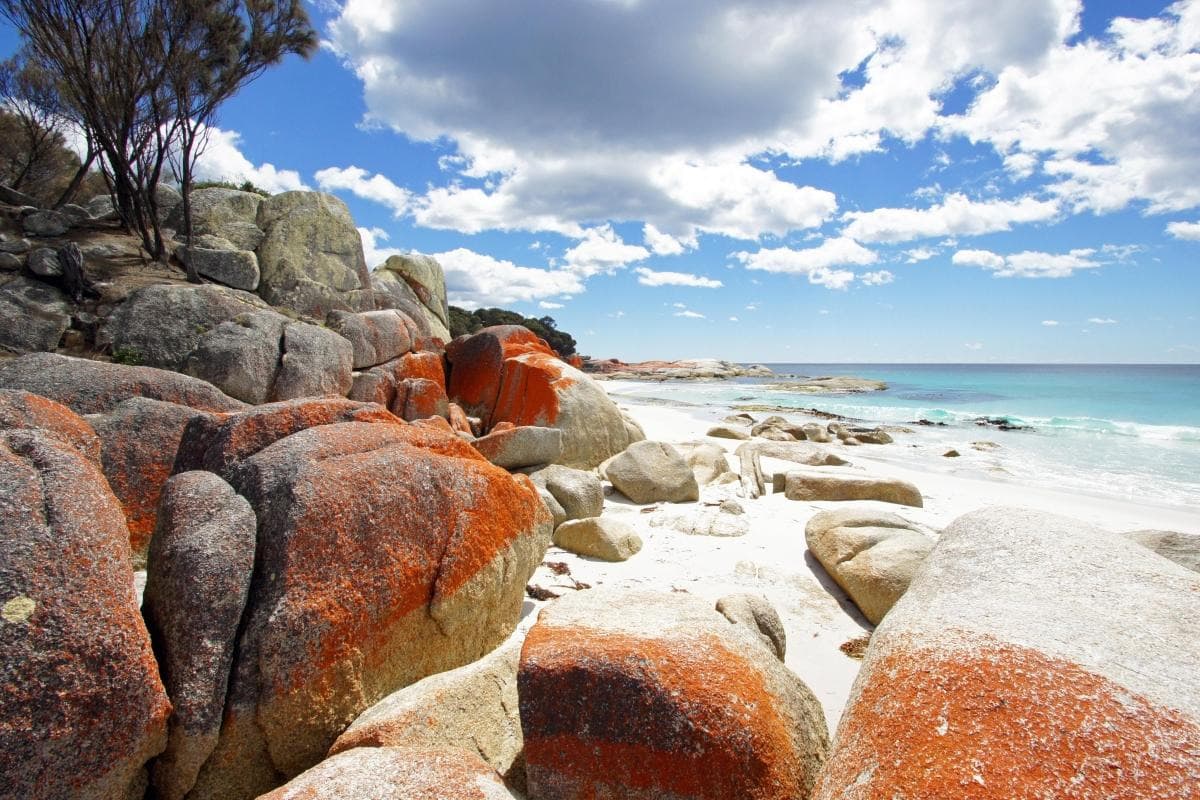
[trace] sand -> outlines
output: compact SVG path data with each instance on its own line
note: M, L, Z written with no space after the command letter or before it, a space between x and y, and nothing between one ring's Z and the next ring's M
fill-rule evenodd
M607 495L604 513L628 521L644 539L645 549L626 562L614 564L585 559L552 546L545 561L566 563L571 576L559 576L543 565L530 582L560 594L576 591L574 582L691 593L712 603L728 593L747 592L765 596L779 612L787 633L786 664L808 684L823 704L831 734L835 729L860 663L838 649L845 643L866 635L872 627L805 549L804 526L817 511L848 505L834 502L793 502L773 493L754 500L738 497L738 484L702 487L700 503L635 506L616 492ZM989 505L1016 505L1071 516L1113 531L1153 528L1200 533L1200 509L1144 505L1129 500L1020 484L988 473L985 453L970 452L961 459L940 459L940 442L917 430L910 434L896 434L893 445L848 447L836 442L826 446L852 462L851 470L908 480L921 488L926 507L919 509L874 502L861 504L895 513L937 531L961 514ZM671 443L705 441L727 449L734 470L737 441L705 438L705 431L726 412L715 409L620 403L643 427L649 439ZM741 537L711 537L684 534L667 525L653 526L653 519L712 511L707 505L732 497L743 506L750 531ZM541 603L533 603L523 630ZM802 415L788 415L796 421L807 421Z

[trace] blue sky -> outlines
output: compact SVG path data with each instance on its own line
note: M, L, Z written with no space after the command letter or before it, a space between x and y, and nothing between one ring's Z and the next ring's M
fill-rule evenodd
M306 187L332 191L348 203L363 233L370 262L407 250L435 254L446 268L452 303L499 306L555 318L591 355L626 359L716 357L745 361L1200 361L1200 2L1079 3L1074 0L746 0L565 0L551 4L525 0L352 0L309 5L325 46L308 62L291 58L224 107L202 168L209 177L247 178L272 190ZM0 46L11 52L17 39L5 29Z

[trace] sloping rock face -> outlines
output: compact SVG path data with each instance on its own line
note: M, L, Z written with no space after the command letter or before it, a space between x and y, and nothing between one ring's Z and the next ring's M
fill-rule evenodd
M277 790L263 796L262 800L431 800L518 800L505 787L497 774L480 758L466 751L449 748L386 747L382 748L359 748L333 756Z
M162 686L148 636L137 607L124 516L97 465L58 439L31 430L0 432L0 536L5 552L0 567L0 701L4 718L0 730L0 783L6 796L25 798L80 798L100 800L140 796L145 784L144 763L164 748L170 706Z
M7 430L32 429L57 439L73 447L92 462L100 463L101 451L100 441L92 427L82 418L63 405L35 394L17 390L0 389L0 431Z
M264 199L260 194L224 188L213 187L197 190L191 194L193 236L213 235L226 239L240 250L253 251L258 248L265 235L256 223L259 208ZM184 229L182 206L176 206L167 218L166 226L174 229L182 235Z
M875 631L838 730L836 746L812 796L822 800L888 797L1070 798L1195 798L1200 754L1200 688L1196 680L1196 642L1200 640L1200 577L1117 536L1062 517L1012 508L991 508L961 517L947 528L907 592Z
M907 589L914 575L934 546L934 541L920 531L916 525L895 514L883 513L868 508L820 512L807 522L805 532L806 544L825 570L850 597L871 623L878 624Z
M261 405L236 414L220 417L199 417L192 420L185 430L179 445L174 471L207 470L228 479L232 479L234 467L279 440L315 426L349 422L375 422L397 424L398 419L381 407L338 398L297 400Z
M397 746L454 747L475 752L517 789L524 790L523 742L518 711L517 670L521 647L521 641L511 640L477 662L426 678L389 696L363 713L336 741L330 751L331 755L361 747L393 747Z
M143 398L132 398L121 403L108 413L88 417L102 443L102 466L110 486L124 509L130 537L130 547L136 569L144 567L151 537L155 529L159 502L163 487L173 472L177 453L185 430L194 419L207 420L214 419L212 415L181 405Z
M412 349L414 324L401 313L394 310L381 310L361 313L334 312L329 315L328 324L335 331L350 341L353 347L353 369L371 368L397 358Z
M563 431L563 452L559 464L589 470L642 437L639 432L627 424L619 410L595 381L556 357L545 343L522 326L493 326L447 345L446 355L451 367L447 394L470 415L480 417L486 430L501 422L509 422L516 426L556 427Z
M136 367L69 357L51 353L34 353L0 364L0 388L19 389L43 396L65 405L79 415L107 412L130 397L144 397L184 405L201 411L226 412L244 409L246 404L224 394L210 383L176 373L148 367Z
M416 299L424 313L432 336L440 338L447 343L450 339L449 330L449 317L444 272L440 264L430 256L415 254L404 254L390 257L374 274L373 283L389 298L394 298L398 307L402 308L409 296Z
M258 518L258 564L231 680L219 743L201 770L192 798L252 798L319 762L338 734L366 708L392 692L423 677L473 661L499 644L515 628L526 583L547 548L551 524L532 484L491 465L455 435L402 424L344 423L314 427L279 440L234 468L231 483L248 499Z
M258 292L271 305L289 308L303 315L322 320L333 310L369 311L374 309L370 280L363 254L361 238L347 207L340 199L326 193L294 191L275 195L262 201L257 210L256 224L265 234L257 250L261 277Z
M174 708L169 721L167 750L152 764L152 785L160 800L179 800L190 789L199 770L217 742L238 626L245 606L254 563L256 519L248 503L217 475L197 471L176 475L165 485L156 533L151 546L143 612L156 649L162 678Z
M525 640L518 677L529 796L541 800L576 798L806 798L829 745L822 709L810 690L743 626L732 625L708 604L683 595L598 589L563 598L545 607Z

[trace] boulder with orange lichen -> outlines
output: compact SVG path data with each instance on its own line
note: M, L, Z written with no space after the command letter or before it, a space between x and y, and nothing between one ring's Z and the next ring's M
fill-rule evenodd
M87 417L102 442L102 466L110 486L124 509L130 536L130 547L135 568L144 568L151 537L155 529L160 496L164 485L173 472L177 454L186 429L193 425L209 424L223 417L172 403L138 397L124 401L108 412Z
M233 468L230 481L250 502L258 517L258 560L230 684L220 738L189 798L253 798L318 763L344 728L366 708L393 691L426 676L471 662L497 646L514 628L521 612L525 583L541 560L549 541L550 520L531 483L490 464L454 434L413 425L344 423L313 427L277 441Z
M822 800L909 797L1027 798L1056 797L1101 800L1196 798L1200 765L1200 686L1195 679L1200 637L1200 577L1120 537L1064 517L1013 508L990 508L961 517L946 529L905 593L875 631L837 732L837 742L813 795Z
M327 320L328 327L349 340L353 348L353 369L362 369L376 366L400 357L412 349L415 326L402 312L390 309L356 313L341 311L332 311Z
M34 353L0 364L0 388L23 390L46 397L66 406L78 414L104 413L130 397L143 397L175 403L204 411L227 412L247 408L245 404L225 394L208 382L169 371L149 367L131 366L70 357L52 353Z
M145 763L164 748L170 710L145 626L138 611L124 515L97 464L54 436L29 429L0 432L0 539L5 545L0 567L0 761L0 794L10 798L102 800L141 796L145 786Z
M813 693L744 627L732 625L707 603L685 595L598 589L562 598L545 607L525 640L517 677L529 796L538 800L565 800L602 797L695 799L704 798L806 798L828 750L828 736L823 712Z
M464 750L448 748L394 747L368 747L350 750L327 759L278 789L262 796L261 800L430 800L518 800L507 789L496 772L477 756Z
M0 431L7 430L30 429L39 431L72 446L82 454L96 463L100 463L100 441L92 427L82 418L65 406L35 394L18 390L0 389Z
M596 382L556 356L543 341L522 326L496 326L454 341L447 348L447 358L451 366L447 393L469 413L481 416L485 429L492 430L497 423L507 422L517 426L557 427L563 434L563 452L558 463L579 468L591 468L643 437L636 426L628 424L616 406Z
M315 426L349 422L373 422L389 424L402 424L399 419L378 405L337 398L313 398L266 404L233 415L195 417L183 432L173 471L208 470L228 479L234 467L280 439Z
M449 402L443 386L435 381L423 378L406 378L397 383L397 392L391 406L393 412L409 422L433 417L447 418L449 414ZM403 403L399 402L402 396Z

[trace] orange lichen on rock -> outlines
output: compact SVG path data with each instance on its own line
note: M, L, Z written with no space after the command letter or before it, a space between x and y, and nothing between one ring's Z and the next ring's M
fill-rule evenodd
M413 352L383 366L390 369L396 380L402 380L406 378L420 378L432 381L440 386L444 392L446 388L445 365L443 356L436 352Z
M518 681L530 794L549 799L614 797L633 798L804 798L815 776L807 775L795 751L787 721L775 711L777 702L756 670L747 668L744 658L709 633L681 643L582 628L534 625L524 645Z
M871 676L849 707L838 731L838 743L818 782L814 798L857 800L895 798L1072 798L1076 800L1162 800L1200 797L1200 725L1178 712L1155 704L1092 672L1029 648L998 642L966 649L896 648L872 666Z
M507 367L513 358L532 353L536 353L553 356L553 351L539 338L526 328L516 325L504 325L485 328L473 335L453 341L446 347L446 357L451 366L447 393L470 414L481 417L485 428L490 426L492 415Z
M563 362L555 356L535 351L506 360L503 380L492 417L492 421L506 421L518 426L554 426L558 419L560 407L559 395L575 383L573 379L563 374Z
M449 411L449 402L444 387L438 382L422 378L407 378L397 384L397 399L393 401L393 411L401 411L400 415L408 422L433 417L447 418ZM399 409L399 399L403 395L404 399L403 409Z
M197 418L188 427L183 436L175 466L175 472L203 469L225 476L233 466L279 440L297 432L317 426L347 422L366 422L401 425L401 420L377 404L362 403L339 398L314 398L279 402L262 405L245 412L219 417Z
M81 417L67 407L44 397L24 391L0 389L0 430L25 429L39 430L70 445L92 461L100 463L100 442L91 426Z

